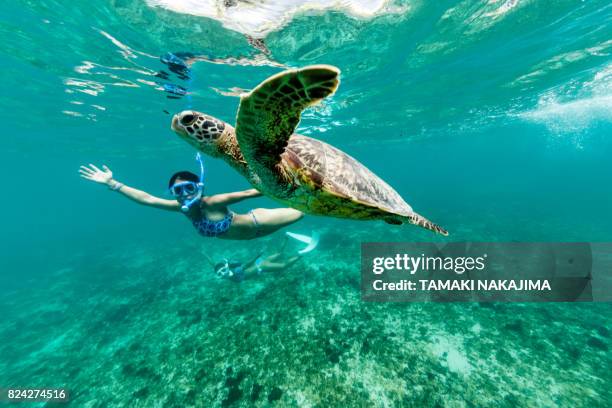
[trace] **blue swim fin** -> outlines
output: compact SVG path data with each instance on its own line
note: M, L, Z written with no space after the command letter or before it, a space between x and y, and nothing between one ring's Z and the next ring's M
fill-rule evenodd
M304 235L290 232L286 232L286 235L296 240L308 245L302 249L298 251L298 254L302 255L312 251L317 247L319 242L320 236L318 232L315 231L309 236Z

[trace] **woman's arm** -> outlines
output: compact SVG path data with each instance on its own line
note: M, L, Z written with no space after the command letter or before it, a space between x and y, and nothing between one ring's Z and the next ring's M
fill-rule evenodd
M207 199L207 203L210 205L222 205L227 206L241 201L250 198L259 197L263 195L256 189L250 189L242 191L229 193L219 194L212 196Z
M180 207L177 201L164 199L153 196L143 191L128 186L113 179L113 175L111 170L107 166L103 165L103 171L92 164L88 166L81 166L79 170L81 177L97 183L107 185L110 189L120 193L132 200L140 204L171 211L178 211Z

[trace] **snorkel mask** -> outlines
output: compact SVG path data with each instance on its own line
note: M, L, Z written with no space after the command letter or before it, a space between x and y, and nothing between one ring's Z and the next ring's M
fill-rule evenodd
M190 207L197 201L201 199L204 186L204 167L203 160L200 153L196 153L196 160L200 165L200 173L199 182L197 183L190 181L183 182L174 184L171 188L170 191L173 196L177 198L186 198L190 196L194 196L190 199L186 199L182 204L181 209L184 212L189 211Z
M222 263L223 265L216 270L216 273L218 277L225 277L229 276L229 277L233 276L233 274L230 268L228 259L224 259Z
M238 262L231 262L227 259L223 259L223 261L215 266L215 272L218 278L226 278L230 279L234 281L242 281L245 277L245 272L242 263Z

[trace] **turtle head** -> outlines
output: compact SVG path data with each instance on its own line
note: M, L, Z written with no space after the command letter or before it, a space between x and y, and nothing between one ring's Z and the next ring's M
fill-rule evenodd
M179 136L197 149L211 156L217 156L220 154L219 149L219 140L224 131L226 126L225 122L208 115L192 110L185 110L173 116L171 127Z

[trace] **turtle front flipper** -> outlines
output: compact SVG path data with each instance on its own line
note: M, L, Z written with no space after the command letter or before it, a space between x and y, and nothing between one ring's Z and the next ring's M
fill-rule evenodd
M301 69L284 71L273 76L264 81L249 93L241 97L236 123L236 136L242 152L249 165L260 177L264 183L269 179L269 184L274 184L278 173L274 171L274 167L279 161L289 139L300 121L301 111L334 93L339 83L338 75L340 71L335 67L327 65L313 65Z

